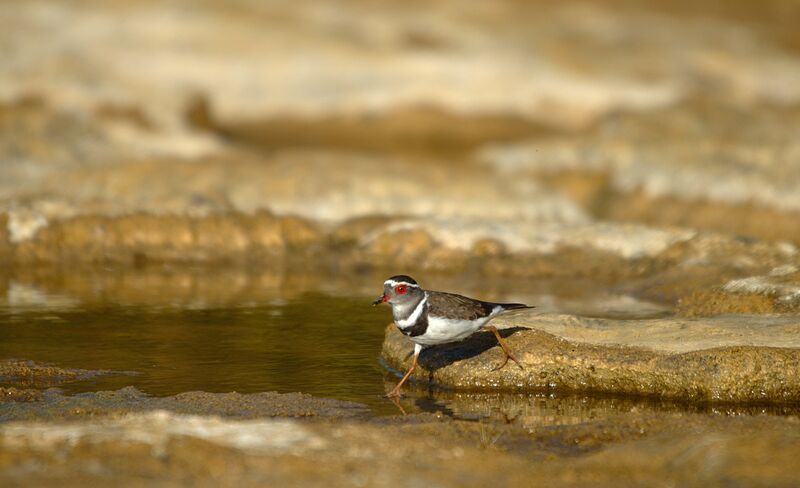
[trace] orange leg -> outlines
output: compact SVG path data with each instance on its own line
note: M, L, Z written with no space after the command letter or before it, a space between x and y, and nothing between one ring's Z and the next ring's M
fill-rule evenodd
M386 397L398 408L402 415L407 415L407 413L400 403L400 398L399 396L395 397L394 396L390 397Z
M400 393L401 386L403 385L413 372L417 365L417 361L419 354L421 351L421 347L417 346L415 349L413 360L410 368L400 381L386 396L388 398L398 398L401 396Z
M512 355L499 333L497 328L491 325L486 325L482 328L493 332L499 344L503 351L505 356L503 361L500 365L492 370L495 371L503 368L507 363L509 359L515 362L520 368L524 370L524 368L516 358Z

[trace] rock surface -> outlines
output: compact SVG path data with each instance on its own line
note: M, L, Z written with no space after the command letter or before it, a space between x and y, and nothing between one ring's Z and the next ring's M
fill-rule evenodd
M246 419L270 417L314 417L345 418L364 417L370 412L365 406L357 403L314 397L308 394L296 393L283 394L268 392L254 394L187 392L168 397L154 397L144 394L131 386L118 390L77 394L68 396L51 389L40 394L36 400L24 403L6 402L0 405L0 422L28 419L70 419L101 416L117 416L131 412L149 412L168 409L173 412L195 415L219 415L234 418Z
M39 387L56 385L62 383L90 379L105 375L133 374L129 372L102 370L87 370L61 367L28 361L11 359L2 359L0 363L0 381L17 385Z
M754 121L751 114L717 104L697 102L636 115L628 114L606 119L588 134L537 138L529 142L497 143L478 150L476 157L510 177L544 180L572 195L591 214L598 218L704 228L730 233L797 242L800 238L794 223L800 213L800 200L797 189L800 185L800 151L798 125L800 114L794 105L788 108L772 107L759 111Z
M800 328L795 318L772 320L754 317L726 317L694 320L654 319L639 321L618 321L561 316L518 315L496 319L510 347L525 368L510 364L500 371L491 371L503 356L489 332L479 333L462 342L431 348L420 356L421 369L415 372L415 378L455 389L478 390L544 391L561 389L619 394L646 395L698 402L795 402L800 400ZM396 369L406 369L410 364L411 343L391 325L387 329L383 350L383 357Z
M786 469L800 453L797 418L753 417L720 417L709 419L695 415L662 415L631 413L624 419L605 419L530 431L512 426L496 428L482 424L445 422L424 417L412 422L386 424L345 422L335 425L279 420L235 420L175 414L161 411L90 422L42 423L20 422L0 425L0 481L9 486L32 482L40 486L76 486L91 483L212 483L216 485L258 486L266 483L284 486L411 486L434 484L444 486L484 486L488 483L581 486L589 482L598 486L616 486L620 484L689 483L717 484L733 479L746 484L791 485L798 481L796 470Z
M220 5L212 1L191 2L192 16L185 15L186 1L119 3L110 6L86 1L69 8L53 2L38 1L5 10L2 44L10 52L0 88L6 97L36 90L64 105L91 107L100 101L112 106L144 106L147 116L168 127L181 105L196 92L211 93L225 118L244 118L291 113L308 115L370 113L401 105L432 104L457 113L513 113L571 127L584 125L601 115L621 109L644 110L671 104L691 96L695 90L711 91L749 106L767 102L790 103L800 99L800 63L774 39L778 31L752 32L727 19L678 22L654 9L648 12L606 4L543 4L526 6L510 1L469 10L457 2L441 0L409 9L404 5L366 6L355 1L343 10L337 3L319 1L289 6L236 1ZM124 16L126 29L107 28ZM357 8L359 15L346 14Z

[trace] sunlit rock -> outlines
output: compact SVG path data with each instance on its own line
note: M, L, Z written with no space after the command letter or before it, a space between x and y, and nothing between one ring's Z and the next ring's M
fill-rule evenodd
M800 325L796 317L770 318L735 316L712 319L673 319L617 320L520 313L495 319L495 324L504 328L507 343L524 365L525 370L510 365L499 371L492 371L503 355L490 332L479 333L464 341L429 349L420 356L421 370L414 375L420 381L432 381L443 386L470 391L530 391L567 390L655 396L687 401L791 402L800 399L800 341L797 331ZM408 367L413 344L392 325L387 328L383 354L390 364L401 370Z

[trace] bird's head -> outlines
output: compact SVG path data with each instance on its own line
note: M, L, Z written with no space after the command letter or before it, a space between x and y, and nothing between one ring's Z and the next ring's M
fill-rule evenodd
M387 279L384 283L383 295L376 299L372 304L375 305L386 302L393 306L401 306L414 303L421 299L424 293L415 280L409 276L405 275L397 275Z

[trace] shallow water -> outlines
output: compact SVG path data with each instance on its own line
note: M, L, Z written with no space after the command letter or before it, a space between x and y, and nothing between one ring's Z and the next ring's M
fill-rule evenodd
M383 335L382 325L386 322L385 311L373 309L363 297L332 297L316 293L308 293L296 299L252 306L201 309L108 305L65 311L28 311L21 313L0 312L0 357L15 357L85 369L107 369L139 372L136 376L112 376L68 386L71 391L109 389L132 385L149 394L163 396L194 390L217 392L297 391L358 401L380 393L382 372L377 362Z
M131 385L149 395L166 396L188 391L255 393L263 391L298 392L368 404L377 414L398 413L394 405L381 397L396 379L382 365L379 358L385 326L391 319L388 307L371 307L370 286L356 287L325 279L318 281L297 276L280 282L293 284L290 290L280 285L220 302L208 299L215 296L214 284L219 278L215 273L195 274L196 300L188 299L185 292L152 294L153 280L125 280L121 272L123 286L108 287L106 279L87 274L81 287L41 287L12 281L0 310L0 358L18 358L70 368L125 371L133 374L112 375L61 385L66 392L109 390ZM574 292L585 287L540 283L518 283L511 292L489 290L492 300L521 300L538 305L542 311L565 311L620 318L664 315L662 307L600 290L590 298ZM402 406L408 411L436 411L464 418L488 417L508 403L540 405L538 397L501 396L472 398L429 389L424 385L411 385ZM487 297L487 291L473 288L462 292ZM75 292L95 288L94 295Z

